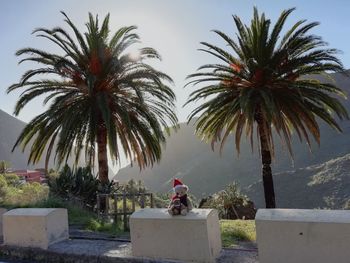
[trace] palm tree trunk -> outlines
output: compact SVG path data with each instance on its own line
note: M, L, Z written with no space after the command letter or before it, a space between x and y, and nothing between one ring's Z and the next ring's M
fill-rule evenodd
M256 120L257 121L260 139L260 145L262 165L262 172L264 191L266 208L276 208L275 195L273 180L271 166L271 154L269 145L267 132L266 129L267 125L261 113L257 113Z
M102 185L106 185L109 181L108 176L108 168L107 149L107 131L105 127L100 127L98 131L97 137L98 151L99 179L102 184Z

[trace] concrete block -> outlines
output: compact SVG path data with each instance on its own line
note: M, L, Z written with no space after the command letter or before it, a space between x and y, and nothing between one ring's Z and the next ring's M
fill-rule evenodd
M3 237L3 214L7 212L7 209L3 208L0 208L0 239L4 238Z
M217 211L213 209L194 209L185 216L172 216L168 214L167 209L150 209L149 208L139 210L133 213L130 218L130 230L133 256L140 257L144 257L158 259L169 259L185 261L206 262L215 262L215 258L219 256L222 248L219 221Z
M293 209L259 209L255 217L256 224L258 251L260 263L312 263L310 262L325 263L333 262L342 263L346 263L350 262L350 251L349 247L350 241L350 211L342 210L315 210Z
M58 208L22 208L18 209L14 209L7 212L3 215L3 226L4 244L25 247L36 247L44 249L47 249L49 245L69 238L68 227L68 217L66 209Z

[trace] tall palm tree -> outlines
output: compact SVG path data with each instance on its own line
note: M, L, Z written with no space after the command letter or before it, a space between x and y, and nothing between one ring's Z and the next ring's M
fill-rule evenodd
M14 148L20 145L24 148L30 144L29 164L38 162L44 152L46 152L46 164L53 150L55 153L55 160L60 164L67 161L71 153L75 154L75 159L77 163L84 148L89 163L93 163L97 147L99 177L102 183L108 182L107 144L113 161L119 160L121 149L131 161L136 160L141 169L161 159L161 144L165 142L164 130L178 122L174 110L175 95L169 85L173 82L169 77L143 61L149 59L160 59L159 55L152 47L141 48L137 59L128 53L129 47L139 43L139 37L135 32L136 26L123 27L110 35L108 14L100 25L99 19L90 14L86 32L81 33L64 12L62 13L72 33L70 34L60 26L52 29L40 28L34 30L37 36L47 39L58 47L61 52L56 54L33 48L25 48L17 51L16 56L25 56L19 63L27 61L37 62L40 67L26 71L19 82L9 87L8 92L23 89L14 111L17 116L25 105L36 97L46 95L44 103L49 103L48 109L31 120L26 126L16 141ZM46 74L47 78L39 77ZM57 145L54 151L55 141Z
M290 9L283 11L275 25L270 31L270 20L265 18L265 14L259 15L258 10L254 7L254 15L250 25L244 25L238 16L233 17L238 32L237 39L233 39L221 31L214 30L226 43L229 50L204 42L200 42L205 48L201 50L214 56L220 60L222 64L209 64L201 66L198 72L188 76L192 79L188 84L196 85L201 84L200 88L191 93L186 104L206 99L202 104L194 109L189 116L189 122L194 116L200 115L196 122L196 133L206 140L211 140L213 148L216 142L221 141L221 150L229 134L234 134L236 147L239 154L240 142L243 131L250 141L253 148L254 129L259 139L266 208L276 208L271 162L274 152L273 129L278 134L292 155L291 140L293 130L297 134L300 140L305 139L310 146L310 136L320 143L320 133L318 120L322 120L338 131L341 130L331 112L335 112L339 119L348 118L347 112L335 95L345 96L343 91L332 82L322 83L315 79L315 75L327 72L343 72L343 66L335 56L338 50L325 48L327 44L318 36L309 34L310 29L314 28L319 23L307 23L303 20L297 22L281 37L281 32L287 18L294 9Z

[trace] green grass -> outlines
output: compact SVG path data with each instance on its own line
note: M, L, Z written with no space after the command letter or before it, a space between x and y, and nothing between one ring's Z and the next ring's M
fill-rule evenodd
M80 207L69 206L67 207L68 211L68 215L69 223L72 224L76 224L85 226L88 225L91 219L96 219L97 217L95 214L85 209L80 208Z
M81 225L88 230L102 232L117 236L123 235L124 233L121 226L121 221L118 225L111 223L107 223L102 220L98 219L96 214L92 212L71 203L63 201L62 199L53 197L51 197L46 200L35 204L35 207L58 208L66 208L68 212L68 216L69 224L76 224Z
M128 235L128 232L124 232L122 227L121 224L108 223L95 219L90 219L90 220L86 226L87 231L88 230L101 232L116 236L123 236Z
M237 242L246 241L251 242L256 240L255 224L254 220L220 220L221 234L223 247L233 247L239 244ZM118 226L112 223L104 223L98 220L92 219L87 226L87 230L102 232L117 236L128 236L129 232L124 232L123 229L121 220Z
M256 239L256 235L255 224L254 220L220 220L222 243L224 247L232 247L238 244L239 241L255 241Z
M47 199L39 202L29 207L48 208L66 208L68 212L68 216L69 224L76 224L85 226L89 224L90 221L96 219L97 217L94 213L87 210L71 203L63 201L62 199L53 197L50 197Z

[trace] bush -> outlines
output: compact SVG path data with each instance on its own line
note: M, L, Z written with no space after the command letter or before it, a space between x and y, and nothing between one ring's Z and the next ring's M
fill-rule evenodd
M2 200L4 205L10 207L27 207L32 205L43 200L47 199L49 194L49 190L48 186L42 185L38 183L31 183L29 184L24 184L19 187L15 187L9 186L6 189L6 193Z
M71 224L76 224L86 226L89 222L90 220L95 219L96 219L96 215L90 211L87 210L74 204L64 200L58 197L52 196L50 196L46 199L38 202L32 205L32 207L45 208L66 208L68 212L68 217L70 225Z
M239 244L237 243L243 241L248 242L246 241L251 242L256 240L256 235L255 224L254 220L220 220L220 224L221 232L222 243L224 247L231 247Z
M89 220L96 218L96 215L72 203L66 201L61 198L49 194L49 186L40 184L35 182L33 183L18 184L19 179L18 176L11 174L0 175L0 201L2 206L9 208L27 207L46 208L66 208L68 211L68 215L69 223L72 224L86 225ZM75 180L75 183L79 183L79 180ZM84 185L81 189L85 190Z
M3 176L7 182L8 185L13 187L17 187L21 185L22 183L20 179L16 174L6 173L4 174L3 175Z
M11 163L7 161L3 160L0 160L0 174L3 174L7 172L11 166Z
M171 198L168 194L161 193L157 193L155 194L154 195L154 206L157 208L167 208L169 205Z
M60 198L53 196L49 196L48 198L35 203L34 206L40 208L68 208L69 204Z
M31 205L42 200L47 199L49 192L48 186L42 185L38 183L22 184L18 176L14 174L0 174L0 201L2 206L9 207L26 207Z
M4 198L6 194L8 185L6 180L4 176L2 175L0 175L0 202L2 203L4 200Z
M93 175L90 167L80 167L75 170L73 170L67 165L59 172L58 176L49 176L49 185L52 193L66 200L79 203L88 207L91 208L96 204L96 194L98 190L99 180Z
M237 183L230 183L225 190L220 191L216 193L212 196L202 200L200 204L200 208L213 208L217 209L219 213L219 217L222 219L239 219L243 218L248 219L254 219L255 217L256 210L252 201L245 195L241 193Z
M98 231L98 228L99 230L101 224L100 223L98 220L94 219L90 219L87 223L86 225L86 229L89 230L94 231Z
M100 221L96 219L90 219L90 220L86 226L86 229L92 231L104 232L113 235L117 235L124 234L124 232L120 224L111 223L107 223L103 221Z

